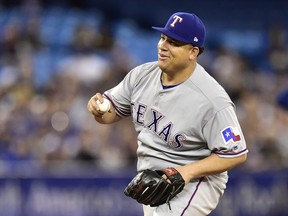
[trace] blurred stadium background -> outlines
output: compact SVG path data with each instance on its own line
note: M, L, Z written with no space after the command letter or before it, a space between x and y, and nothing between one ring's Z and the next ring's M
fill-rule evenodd
M151 31L151 26L162 26L174 11L191 11L199 15L205 23L207 28L206 50L199 60L216 79L226 88L237 107L237 113L245 134L250 153L247 162L231 172L228 188L221 202L212 216L281 216L288 215L286 208L288 197L288 112L277 105L276 98L280 91L288 85L288 0L189 1L141 0L137 1L129 0L116 1L108 0L41 0L0 0L0 216L116 216L120 215L133 216L142 215L141 206L123 195L123 189L135 174L136 162L136 136L129 118L112 126L97 125L86 110L86 105L90 97L97 91L102 91L113 86L121 80L129 70L138 64L156 60L156 47L159 37L158 33Z

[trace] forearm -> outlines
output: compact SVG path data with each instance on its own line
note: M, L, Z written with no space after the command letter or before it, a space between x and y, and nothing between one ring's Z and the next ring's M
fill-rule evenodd
M211 154L210 156L206 158L201 160L184 166L176 167L176 168L180 173L184 179L187 184L191 179L193 179L200 178L200 177L217 174L228 170L242 163L246 160L247 155L242 155L238 157L230 158L222 158L215 154Z

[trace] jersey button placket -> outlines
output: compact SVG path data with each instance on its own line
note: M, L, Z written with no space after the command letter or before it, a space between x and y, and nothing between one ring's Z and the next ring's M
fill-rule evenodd
M160 102L162 97L163 97L164 93L162 92L160 93L159 94L159 98L155 103L156 106L158 106Z

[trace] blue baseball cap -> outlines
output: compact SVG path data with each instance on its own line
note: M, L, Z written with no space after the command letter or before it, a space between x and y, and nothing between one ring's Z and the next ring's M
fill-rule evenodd
M179 12L175 12L177 13L172 14L165 26L164 28L160 27L151 27L154 29L175 40L194 45L199 47L203 47L205 40L206 31L203 23L200 19L199 17L192 13Z

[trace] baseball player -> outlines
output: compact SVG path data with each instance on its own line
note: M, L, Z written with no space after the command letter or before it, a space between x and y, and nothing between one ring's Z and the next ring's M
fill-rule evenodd
M103 94L97 92L89 101L87 107L98 123L108 124L118 121L122 118L131 116L138 135L137 141L138 145L137 153L138 159L137 169L139 173L125 189L125 194L143 204L144 216L178 216L182 215L197 216L206 216L215 208L224 192L228 178L226 171L246 161L247 150L245 140L235 112L235 106L223 88L205 70L197 61L198 56L202 53L205 39L205 27L202 21L193 13L177 12L170 17L165 27L152 27L162 34L158 43L158 61L146 63L138 66L131 70L119 84ZM101 112L99 105L107 98L111 105L108 112Z

